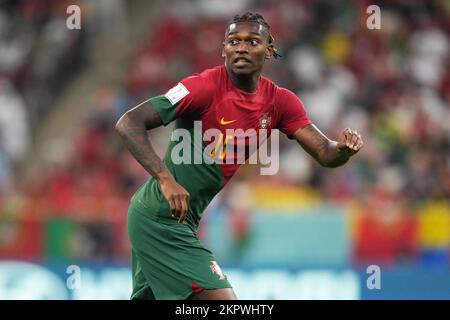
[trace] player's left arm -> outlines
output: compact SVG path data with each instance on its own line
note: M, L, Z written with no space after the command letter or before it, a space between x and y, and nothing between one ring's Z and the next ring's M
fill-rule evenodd
M357 153L363 147L363 141L360 135L357 131L347 128L339 135L338 141L333 141L326 136L313 124L309 124L297 130L293 135L297 142L315 159L323 166L332 168L340 166L346 163L350 157Z

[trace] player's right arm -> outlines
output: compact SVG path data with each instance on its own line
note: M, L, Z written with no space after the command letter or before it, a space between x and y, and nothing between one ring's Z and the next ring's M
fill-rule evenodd
M189 200L189 193L180 185L175 180L170 172L154 150L148 136L146 131L163 125L160 115L155 109L151 102L147 100L126 112L118 121L115 126L116 130L121 137L125 145L134 157L160 184L162 193L167 200L170 206L173 215L179 217L179 223L183 223L187 215Z

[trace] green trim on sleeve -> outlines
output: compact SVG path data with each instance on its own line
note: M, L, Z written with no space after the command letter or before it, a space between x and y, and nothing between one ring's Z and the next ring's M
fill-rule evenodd
M160 96L153 97L149 100L159 114L164 125L168 124L176 118L176 108L177 104L173 105L171 103L164 95L158 95Z

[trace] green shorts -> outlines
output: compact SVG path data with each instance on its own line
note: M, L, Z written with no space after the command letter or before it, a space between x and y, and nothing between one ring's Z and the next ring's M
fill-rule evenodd
M143 213L134 206L130 206L127 221L129 238L132 246L132 263L133 285L132 299L165 299L176 300L188 298L192 293L207 289L231 288L230 284L218 265L211 251L205 248L192 230L188 225L161 221L147 213Z

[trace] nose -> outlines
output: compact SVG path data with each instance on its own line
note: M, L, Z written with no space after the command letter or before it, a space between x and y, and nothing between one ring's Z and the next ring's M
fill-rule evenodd
M248 47L246 42L244 41L242 41L236 46L235 51L237 53L248 53Z

